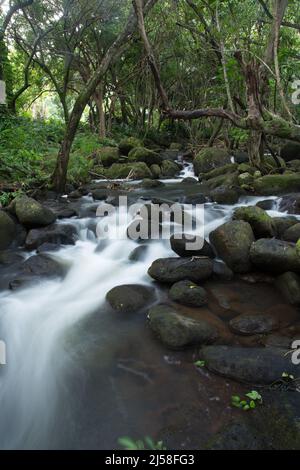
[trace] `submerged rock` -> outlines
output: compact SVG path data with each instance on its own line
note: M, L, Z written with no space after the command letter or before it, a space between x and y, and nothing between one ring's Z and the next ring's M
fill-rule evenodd
M282 350L278 348L253 348L239 347L217 346L206 346L201 349L201 359L205 361L206 368L215 373L240 382L245 382L255 384L271 384L276 381L281 380L283 371L293 375L295 378L299 376L299 367L293 364L289 355L286 355L287 350Z
M191 281L187 280L185 281L180 281L174 284L169 291L169 295L170 299L181 304L188 306L197 307L201 307L207 303L207 294L205 290Z
M252 244L250 251L250 259L255 266L263 271L280 274L289 271L300 272L300 258L297 253L295 245L291 244L287 242L275 239L260 239Z
M213 258L215 257L214 251L210 245L206 240L199 236L194 235L190 236L186 234L180 234L182 238L177 238L173 234L170 239L170 244L172 249L175 253L181 257L202 256ZM187 249L188 244L192 244L203 245L200 249L190 250L192 249Z
M50 226L38 229L34 229L30 230L27 236L25 244L26 248L30 250L33 250L46 243L58 245L62 244L67 245L74 245L76 240L78 239L77 229L71 224L55 224Z
M134 284L125 285L117 286L112 289L106 294L106 298L109 303L113 309L117 311L126 313L131 312L135 312L142 309L146 307L150 304L155 301L155 289L149 286Z
M56 221L56 215L49 208L45 207L35 200L26 196L22 196L22 197L16 199L15 208L16 215L21 224L22 224L29 228L44 226L50 225Z
M210 241L216 250L218 255L234 272L241 273L245 273L249 271L251 267L250 256L249 256L251 244L254 242L254 236L250 224L244 221L235 220L226 223L219 227L210 234Z
M183 280L189 280L196 282L207 279L212 275L213 264L211 259L203 257L204 258L164 258L154 261L148 271L148 274L154 279L160 282L167 283L174 283Z
M254 234L257 238L268 237L272 237L275 235L272 223L272 218L262 209L256 206L246 206L244 207L240 207L235 210L233 215L233 219L238 220L243 220L251 225Z
M245 313L238 316L231 320L229 324L231 328L235 333L243 335L248 335L265 334L275 330L279 328L279 324L277 320L272 315L264 314L249 314Z
M290 272L286 272L277 278L276 285L290 304L296 305L300 305L300 277L296 273Z
M150 328L166 346L172 349L180 349L188 346L208 344L216 340L218 336L217 330L205 321L201 320L195 320L178 313L175 309L167 305L161 304L151 308L148 315Z
M0 211L0 250L4 250L8 248L13 242L15 238L16 234L16 225L14 221L5 211L1 210Z

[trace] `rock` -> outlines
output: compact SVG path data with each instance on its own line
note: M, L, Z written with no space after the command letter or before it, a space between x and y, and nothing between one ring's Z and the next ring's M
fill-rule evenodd
M234 159L237 164L249 163L249 157L247 153L242 151L235 151L234 154Z
M276 273L280 274L289 271L300 272L300 258L297 253L295 246L287 242L275 239L260 239L252 244L250 251L250 258L253 264L262 271Z
M253 348L241 347L219 346L206 346L201 349L201 360L204 360L207 368L211 371L217 374L240 382L244 382L254 384L271 384L281 379L283 371L293 375L295 378L299 376L299 368L293 364L289 356L285 354L287 352L278 348Z
M60 247L60 245L59 244L51 243L44 243L38 247L36 251L38 253L36 254L51 252L59 251Z
M275 235L272 223L272 218L262 209L256 206L246 206L244 207L240 207L235 210L233 215L233 219L238 220L243 220L251 225L254 234L256 238L268 237L272 237Z
M169 147L170 150L174 150L179 151L182 149L182 145L181 144L176 142L172 142Z
M282 158L287 162L292 161L290 160L300 159L300 144L292 142L287 142L282 148L280 154L281 158Z
M105 170L104 175L106 177L109 179L125 179L130 175L132 179L138 179L151 178L152 174L150 169L145 163L141 162L137 162L135 163L113 164L109 169Z
M203 203L207 202L207 198L202 193L198 193L198 194L193 195L188 195L184 197L184 204L189 204L196 205L205 204Z
M136 261L134 262L140 261L144 261L146 258L148 253L149 247L146 245L141 245L137 247L130 253L129 258L130 261Z
M161 173L163 177L172 177L176 176L179 173L180 169L178 165L174 162L169 160L164 160L161 165Z
M206 240L199 236L194 235L191 237L185 234L179 234L182 238L177 239L173 234L170 239L170 244L172 249L175 253L181 257L202 256L213 258L215 257L214 251L210 245ZM198 245L202 248L193 250L187 249L187 244L192 243L194 244L196 241L196 245Z
M198 183L198 181L193 177L187 177L182 180L181 184L186 185L193 185Z
M272 195L288 193L294 191L300 191L300 173L293 173L291 174L267 175L262 177L255 180L253 184L254 189L258 194L267 195Z
M22 255L13 251L1 251L0 254L0 265L13 265L23 261L24 259Z
M56 218L55 214L49 208L45 207L35 200L26 196L22 196L19 198L17 198L15 205L16 215L21 224L22 224L29 228L47 226L55 222Z
M226 149L214 148L208 148L210 147L202 149L199 154L195 157L194 162L194 166L195 174L198 175L201 173L206 173L214 169L225 165L231 163L231 159L229 154Z
M134 284L125 285L117 286L112 289L107 293L106 298L109 303L113 309L117 311L126 313L131 312L135 312L144 308L148 306L155 301L155 289L151 287L142 285Z
M149 166L155 164L161 164L162 162L162 158L160 155L153 151L143 147L136 147L131 150L128 155L128 160L131 162L143 162L147 164Z
M158 179L161 177L161 169L159 165L155 164L154 164L150 166L150 168L153 178Z
M91 191L92 196L94 200L97 200L102 201L107 199L108 193L107 189L103 189L99 188L100 189L95 189Z
M281 292L290 304L295 305L300 305L300 277L295 273L291 272L287 272L279 276L276 280L276 286Z
M14 221L5 211L1 210L0 211L0 250L4 250L8 248L13 242L15 238L16 234L16 225Z
M41 278L52 278L61 277L65 274L65 270L58 262L44 254L39 254L31 257L22 263L19 273L16 275L15 279L12 280L9 285L12 290L22 287L37 281Z
M283 240L292 242L296 243L299 240L300 236L300 223L296 223L296 224L287 229L284 233L282 237Z
M243 164L239 164L237 167L239 174L248 173L253 176L255 171L255 168L249 164L245 163L241 163Z
M122 140L119 145L119 149L122 155L128 155L131 150L136 147L141 147L143 146L142 142L138 139L133 137L129 137Z
M190 280L194 282L198 282L209 278L212 273L212 261L208 258L162 258L154 261L148 271L148 274L154 279L160 282L167 283L174 283L183 280Z
M45 228L35 229L30 230L27 236L25 244L26 248L30 250L33 250L37 248L41 245L47 243L58 245L62 244L67 245L74 245L76 240L78 237L76 229L73 225L67 224L54 224Z
M248 335L265 334L275 330L279 328L279 324L277 320L272 315L264 314L249 314L245 313L236 317L229 322L230 327L235 333L243 335Z
M216 168L208 172L201 174L202 179L206 181L210 179L225 175L225 174L229 174L236 173L238 166L236 163L229 163L227 164Z
M75 209L69 208L63 208L60 210L55 211L55 213L58 219L63 219L70 218L74 217L78 215Z
M214 327L202 320L195 320L180 314L173 308L167 305L161 304L151 308L148 314L150 328L166 346L172 349L180 349L188 346L208 344L216 340L218 335Z
M238 180L238 172L234 172L236 173L223 174L219 176L210 179L206 181L204 181L205 186L209 187L208 188L208 189L213 190L220 187L224 187L230 189L234 189L236 188L240 190ZM198 179L202 181L201 176L200 175Z
M159 186L165 186L163 185L165 184L158 180L149 179L145 178L141 183L141 187L145 189L161 187Z
M249 254L251 245L254 241L254 237L252 229L249 223L243 221L235 220L226 223L219 227L210 234L210 241L216 250L219 257L227 264L229 268L238 273L247 273L251 268L250 258Z
M267 200L260 201L256 203L256 206L266 211L269 210L273 210L276 205L275 201L272 199L265 199Z
M248 172L243 173L239 174L238 179L238 183L239 181L240 186L245 185L251 185L253 182L253 175L252 175Z
M118 148L116 147L112 147L107 146L100 148L97 152L97 159L102 166L106 168L110 167L113 163L118 163L120 157L120 153Z
M235 189L226 187L227 186L221 186L217 188L210 192L210 198L215 202L219 204L231 205L237 203L239 199L239 195L237 191Z
M213 276L217 278L218 279L228 281L233 279L234 275L233 271L227 266L224 262L216 260L213 260Z
M72 191L71 193L69 193L68 197L71 199L80 199L82 197L82 193L78 190L76 190Z
M272 224L277 238L282 238L283 234L287 231L286 230L298 223L298 219L296 217L290 216L288 217L273 217L272 220Z
M170 299L174 301L187 306L196 307L201 307L207 303L207 295L205 289L188 280L184 281L180 281L174 284L169 291L169 295Z
M300 172L300 159L295 159L297 160L292 160L287 163L288 169L289 169L294 172Z

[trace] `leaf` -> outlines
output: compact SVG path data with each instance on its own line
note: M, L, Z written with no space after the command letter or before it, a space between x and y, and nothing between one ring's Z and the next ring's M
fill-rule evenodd
M251 400L249 405L251 409L257 408L256 407L255 401Z
M243 408L244 411L248 411L250 408L250 407L247 403Z
M205 361L197 360L199 361L197 361L193 364L197 367L204 367L205 365Z
M252 400L256 401L257 400L262 400L262 396L256 391L252 391L246 394L246 396Z
M233 396L231 397L232 401L233 402L240 402L240 397L238 396Z
M118 443L126 450L139 450L138 445L139 444L129 437L127 437L126 436L118 439Z

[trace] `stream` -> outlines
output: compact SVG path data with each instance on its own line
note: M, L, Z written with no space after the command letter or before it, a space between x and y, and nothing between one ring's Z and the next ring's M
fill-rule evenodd
M7 344L7 365L0 368L0 449L118 449L118 438L125 436L140 438L147 436L162 440L175 448L196 448L223 423L231 419L230 395L239 391L241 386L194 367L195 351L170 352L154 338L147 325L146 314L119 315L105 303L105 295L114 286L133 283L154 284L146 272L154 259L175 256L166 240L149 243L147 254L142 261L130 262L127 257L137 246L136 242L127 239L99 242L90 226L96 222L94 217L85 216L59 221L75 225L80 239L74 246L64 247L50 255L69 268L64 280L43 280L30 288L0 292L0 325L1 337ZM219 293L202 312L218 321L218 314L230 318L225 302L239 304L242 311L247 309L252 302L252 308L268 308L272 306L272 292L257 286L224 283L211 286L211 294L217 289ZM236 206L223 206L211 203L205 204L205 235L229 219L235 207L258 202L264 198L242 197ZM194 176L192 166L188 162L179 178L164 181L163 197L180 186L183 178ZM95 204L90 196L81 199L82 207L86 209ZM271 216L284 215L278 211L276 197L274 201L274 208L268 212ZM159 288L157 296L163 300L166 294L165 288Z

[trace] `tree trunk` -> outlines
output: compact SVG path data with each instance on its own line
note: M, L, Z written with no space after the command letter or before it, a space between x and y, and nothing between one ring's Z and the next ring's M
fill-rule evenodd
M104 97L104 87L105 86L101 85L95 94L95 99L98 111L99 119L99 137L101 138L105 138L106 136L106 128L105 115L103 103Z

